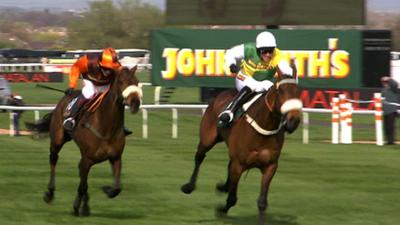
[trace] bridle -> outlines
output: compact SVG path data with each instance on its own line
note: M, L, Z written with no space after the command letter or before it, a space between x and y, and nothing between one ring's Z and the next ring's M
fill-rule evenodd
M245 115L245 119L258 133L263 135L266 136L277 134L285 124L286 120L282 118L281 119L279 125L276 129L272 130L267 130L261 127L251 116L246 113ZM301 100L296 98L291 98L293 99L286 100L282 105L279 111L283 114L282 115L292 110L298 109L302 109L302 104ZM287 78L279 81L275 83L275 90L278 90L282 85L289 84L293 84L297 85L298 83L297 79L293 78ZM268 96L272 90L271 90L266 93L265 100L266 105L271 113L273 110L273 106L271 106L268 100Z

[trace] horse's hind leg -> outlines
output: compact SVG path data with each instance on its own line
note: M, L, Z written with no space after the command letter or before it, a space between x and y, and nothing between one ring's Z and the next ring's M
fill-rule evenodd
M216 120L215 116L213 117L211 108L207 108L206 112L203 117L200 126L200 140L197 149L194 160L195 160L195 165L189 182L181 186L181 191L187 194L189 194L195 189L197 177L199 172L200 166L206 156L206 154L219 140L216 125Z
M109 159L111 166L114 179L114 185L112 186L103 186L102 189L105 192L109 198L113 198L117 196L121 191L121 185L120 181L121 173L121 157L116 158L118 159Z
M268 196L268 192L270 184L271 181L277 169L278 165L279 164L275 163L268 166L264 169L262 171L262 176L261 189L260 194L258 200L259 220L259 225L263 225L265 221L265 215L266 209L268 205L268 199L267 201Z
M195 188L198 175L201 164L206 156L206 154L216 143L216 142L211 145L207 146L205 146L200 142L198 145L196 154L195 155L195 166L193 171L189 182L183 185L182 184L181 191L187 194L190 194Z
M53 142L50 145L49 163L50 165L50 178L47 189L49 189L45 193L43 197L43 199L46 203L50 203L54 198L55 184L55 176L56 166L58 159L58 154L64 144L65 143L57 144Z
M75 216L89 216L90 214L90 208L88 202L89 202L88 187L87 180L89 171L93 163L92 161L86 158L82 158L80 161L79 166L80 182L77 193L78 192L73 205L74 213ZM81 208L81 206L83 200L83 204Z

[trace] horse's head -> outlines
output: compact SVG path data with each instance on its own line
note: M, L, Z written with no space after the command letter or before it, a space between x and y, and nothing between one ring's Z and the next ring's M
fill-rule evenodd
M298 127L300 120L300 112L303 106L301 101L299 97L299 93L298 82L296 76L296 69L293 65L293 76L284 75L278 70L278 75L275 83L275 87L277 94L275 105L276 109L285 117L283 118L286 122L285 129L288 133L292 133Z
M137 71L137 66L136 66L131 69L124 67L119 70L116 82L117 82L119 91L120 91L120 96L121 96L123 100L123 104L129 107L130 111L133 113L137 113L139 109L141 103L142 97L142 90L140 86L139 88L139 81L135 75L136 69Z

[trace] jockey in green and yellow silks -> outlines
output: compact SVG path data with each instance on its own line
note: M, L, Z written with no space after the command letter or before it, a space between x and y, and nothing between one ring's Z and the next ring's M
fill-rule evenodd
M265 31L258 34L255 42L246 43L235 46L228 50L225 55L225 65L230 68L231 73L237 74L235 79L236 87L239 92L227 107L219 116L219 126L227 126L233 119L233 115L237 108L246 101L248 100L252 93L268 91L273 85L273 78L278 69L284 74L292 77L293 71L288 62L284 58L281 51L277 47L275 38L272 33Z

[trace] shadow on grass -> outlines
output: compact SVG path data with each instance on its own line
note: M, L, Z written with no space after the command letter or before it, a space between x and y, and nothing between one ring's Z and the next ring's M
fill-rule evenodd
M145 218L145 215L141 214L136 214L131 210L111 210L107 211L101 211L91 212L93 213L89 216L91 217L104 218L111 219L126 220L137 219L141 219Z
M224 223L222 224L241 225L257 225L258 223L258 215L249 215L247 216L233 216L219 217L212 219L200 220L196 222L200 224L205 223L207 223L219 221ZM265 224L272 225L298 225L300 224L296 222L296 217L294 216L282 214L267 214L267 218L265 222Z

